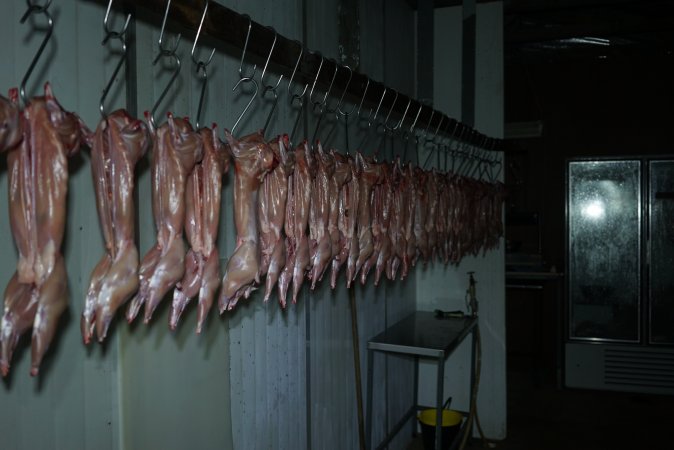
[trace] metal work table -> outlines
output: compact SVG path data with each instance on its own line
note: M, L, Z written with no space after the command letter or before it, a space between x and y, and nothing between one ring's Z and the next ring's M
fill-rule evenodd
M373 363L375 351L415 356L414 395L413 404L394 427L375 449L383 449L404 426L410 418L414 417L417 411L428 407L418 405L419 358L435 359L437 363L437 382L435 407L437 411L435 449L439 450L441 446L441 417L444 401L443 395L444 365L445 361L470 332L472 336L470 389L472 393L474 378L474 368L476 344L476 337L474 330L477 323L477 317L453 318L436 318L433 312L415 312L387 329L368 342L368 361L366 431L367 445L372 446L372 413ZM463 432L469 432L462 424L462 429L454 442L453 449L457 446Z

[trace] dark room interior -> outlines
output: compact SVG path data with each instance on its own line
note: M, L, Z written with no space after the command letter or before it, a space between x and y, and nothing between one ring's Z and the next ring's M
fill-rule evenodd
M567 387L566 364L578 364L565 355L565 344L569 339L569 292L567 166L569 160L613 160L647 158L667 160L672 157L674 87L671 81L674 74L674 3L665 1L515 1L505 2L505 111L507 146L506 155L506 182L509 192L506 209L506 270L558 272L558 278L525 280L516 273L506 272L509 435L502 448L607 449L628 448L651 449L670 448L674 433L667 424L674 413L672 360L666 357L656 369L638 380L632 378L619 385L605 384L601 389ZM672 209L669 205L668 252L672 250ZM664 261L666 273L672 274L672 253ZM672 306L662 312L671 330ZM666 296L671 306L674 292L670 281ZM647 394L642 384L660 386Z

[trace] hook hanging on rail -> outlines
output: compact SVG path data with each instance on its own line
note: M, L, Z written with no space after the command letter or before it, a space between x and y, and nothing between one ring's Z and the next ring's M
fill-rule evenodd
M387 131L393 131L388 125L388 121L397 101L399 94L397 91L393 90L395 94L395 96L388 113L384 119L380 121L377 125L377 132L381 126L382 130L382 135L379 141L379 143L376 149L376 154L378 155L381 148L382 143L386 144L385 142L387 135Z
M52 0L47 0L44 5L34 4L31 0L27 0L28 8L20 20L20 24L24 24L29 17L34 14L38 14L42 13L47 19L47 31L45 36L27 70L21 82L19 92L24 105L28 103L28 98L25 91L26 84L46 46L53 32L53 20L48 10Z
M425 169L427 164L429 160L433 154L437 149L437 145L438 145L435 141L436 138L440 127L444 120L444 115L441 115L440 120L437 127L436 128L433 138L429 139L426 139L425 146L430 142L432 145L431 150L427 156L427 157L424 163L423 168ZM428 125L430 126L430 120Z
M304 49L301 43L295 40L294 42L299 46L300 52L287 86L288 97L290 106L292 107L295 100L298 100L299 110L296 119L291 131L289 138L290 143L292 144L296 130L302 116L304 105L304 97L310 83L306 83L301 93L297 90L291 94L291 89L295 75L303 56Z
M318 75L315 79L310 93L310 101L312 101L314 114L318 110L318 118L314 132L311 141L312 145L316 141L316 137L324 116L325 110L325 105L327 104L327 100L332 90L337 73L339 65L334 60L330 60L335 64L335 69L329 85L322 100L318 102L311 100L312 96L318 77ZM321 55L322 60L323 62L323 58Z
M347 65L343 66L349 73L346 85L341 96L340 97L336 107L332 109L328 107L326 108L327 112L331 114L335 114L335 120L333 126L330 131L326 137L327 142L337 128L339 124L340 115L345 118L346 140L346 147L347 153L349 152L348 133L348 117L355 109L356 105L354 104L349 114L341 110L344 98L347 92L352 80L353 72L351 68Z
M419 109L411 126L410 125L409 133L412 135L414 135L414 133L418 119L421 113L423 108L423 104L419 103Z
M180 59L176 53L181 39L181 34L178 34L175 39L173 46L164 47L164 43L163 40L165 32L165 28L169 10L170 10L171 0L168 0L163 19L158 42L159 52L154 60L152 64L156 65L162 57L172 58L176 67L171 78L155 103L150 113L150 121L153 128L156 128L156 124L154 115L159 106L175 81L181 69L181 63Z
M274 32L274 39L272 43L271 48L266 61L261 75L260 82L263 88L262 97L264 98L265 94L270 91L272 92L274 98L273 99L272 107L268 115L263 128L263 134L265 134L272 117L277 105L278 101L278 95L276 91L281 82L283 78L282 73L279 77L275 85L271 84L267 85L264 80L269 62L276 44L278 34L273 27L267 27Z
M252 74L245 76L243 74L243 68L244 60L248 45L252 26L252 21L248 15L243 15L249 20L248 28L238 71L240 79L231 90L234 91L243 83L251 82L254 86L254 90L253 94L242 112L241 112L231 130L232 135L233 134L241 120L249 109L252 103L257 96L259 87L257 81L253 78L255 74L257 66L253 66Z
M109 28L109 18L113 1L114 0L110 0L108 4L104 18L103 25L105 36L101 45L105 45L112 39L116 39L121 43L122 54L109 80L105 86L102 93L99 104L100 113L103 118L107 118L104 102L119 72L127 57L127 45L125 36L132 16L128 13L124 25L120 31L114 31Z
M300 102L300 106L303 106L303 98L308 88L309 84L310 83L306 83L301 93L298 93L298 91L291 93L291 87L293 83L294 78L303 56L304 48L298 40L292 41L297 44L300 48L300 52L287 86L287 92L290 105L292 106L294 101L297 100Z
M391 127L388 124L389 119L392 113L398 98L399 94L398 92L394 90L395 96L388 113L386 117L383 121L380 122L380 124L384 129L389 131L393 131L395 126Z
M337 64L334 60L336 67L337 72L340 67L344 67L349 73L346 86L341 95L335 108L330 108L327 104L325 109L327 113L333 114L337 112L341 107L343 101L351 81L353 73L351 69L348 65L346 66L341 66Z
M390 131L394 132L400 129L406 117L409 110L409 108L411 104L411 98L409 98L406 107L400 120L399 121Z
M406 141L403 153L403 162L405 162L406 158L409 140L410 136L415 136L414 131L419 117L423 108L423 104L419 103L419 108L411 125L408 132L403 133L403 136ZM416 153L417 159L417 165L418 163L418 149Z
M417 121L422 109L424 109L424 104L419 102L419 111L417 111L417 115L414 119L414 122L410 128L410 131L414 137L414 149L416 156L416 165L419 166L419 142L421 139L420 133L415 133L414 130L416 127ZM429 121L428 120L429 126L433 119L433 115L435 111L431 110L431 117ZM428 126L426 126L426 131L423 132L423 136L425 137L428 130Z
M373 117L371 117L371 112L368 118L367 127L365 133L365 135L358 148L362 152L364 145L369 137L371 129L372 123L376 121L380 109L387 92L388 88L384 87L383 92ZM375 149L375 160L378 149Z
M196 56L196 48L200 37L203 24L207 15L209 2L206 0L204 8L191 51L191 58L196 68L197 76L201 73L202 79L202 83L196 117L195 123L197 131L200 127L200 122L201 114L204 102L205 94L208 81L207 67L211 62L214 56L216 50L214 47L206 61L199 60Z

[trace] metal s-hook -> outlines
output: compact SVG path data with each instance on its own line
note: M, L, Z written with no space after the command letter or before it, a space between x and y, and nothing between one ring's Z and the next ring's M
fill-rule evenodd
M125 23L122 28L122 30L118 32L113 30L110 30L108 22L112 4L114 0L110 0L108 4L104 18L104 30L106 35L103 41L102 45L106 44L110 38L123 36L126 32L130 23L131 18L131 14L128 14Z
M347 78L347 83L341 95L335 108L331 108L326 105L326 112L333 114L340 110L342 103L350 85L353 73L351 69L348 65L346 66L340 66L335 61L336 69L337 71L341 67L346 68L349 73L348 80Z
M397 125L397 124L392 127L388 126L388 122L397 101L399 94L398 92L394 90L395 94L395 96L392 104L386 117L382 122L381 124L384 126L385 130L391 131L392 133Z
M207 67L211 62L214 56L216 50L214 47L206 61L199 60L195 55L196 53L196 49L204 22L208 11L209 1L206 1L204 9L194 41L191 51L191 58L194 65L195 63L197 75L201 72L202 78L202 84L197 111L196 119L195 123L196 129L200 129L200 119L204 101L206 89L208 81Z
M356 107L355 102L353 105L351 110L347 113L341 110L342 106L345 95L349 88L353 77L353 72L349 65L342 66L348 70L349 74L346 86L341 96L338 104L337 111L340 115L347 117L354 112ZM369 79L368 84L369 86Z
M335 108L331 108L328 106L326 106L326 111L331 114L335 114L335 120L333 126L328 134L325 139L327 142L337 128L338 127L340 115L345 118L345 127L347 127L346 146L348 153L348 117L355 109L356 105L354 104L351 111L347 113L341 110L342 104L345 96L351 83L353 72L351 68L347 65L338 67L344 67L348 72L348 77L347 82Z
M120 31L114 31L109 28L109 18L113 1L114 0L110 0L108 4L104 18L103 25L105 36L101 45L106 45L110 39L116 39L120 42L122 50L122 54L109 80L105 86L102 93L99 104L100 113L103 118L107 118L104 102L119 72L127 57L127 45L125 37L131 18L131 14L127 15L124 25Z
M252 22L251 17L245 14L241 17L247 18L249 23L248 24L248 28L245 40L241 57L240 61L240 65L238 71L240 79L252 79L256 72L257 66L255 63L253 66L253 70L251 74L244 76L243 73L243 67L245 56L247 49L251 32L252 26Z
M168 13L170 9L171 0L168 0L163 19L158 42L159 52L153 63L154 66L158 63L162 56L173 58L175 66L172 77L171 78L155 103L150 113L150 121L153 128L156 128L156 124L154 116L157 109L175 81L180 71L181 65L180 59L176 53L181 39L181 34L176 35L174 46L164 48L163 41Z
M322 100L319 102L312 101L314 113L318 110L318 118L311 142L315 142L316 137L326 110L327 99L332 91L333 86L335 81L339 66L335 60L331 60L335 65L335 69L329 85ZM310 94L310 101L316 82L318 77L315 78L314 85Z
M25 92L25 86L48 42L53 32L53 20L48 10L52 0L47 0L44 5L33 4L30 0L27 0L28 8L20 20L21 24L25 23L29 16L40 13L44 14L47 19L48 28L45 36L27 70L20 84L20 96L24 104L28 104L28 99Z
M431 113L427 126L423 132L423 138L425 142L426 138L426 137L434 116L435 110L433 109L431 109Z
M327 103L327 99L331 92L335 81L338 69L338 65L335 60L331 60L335 65L335 69L329 85L324 95L323 99L319 102L312 100L314 91L316 86L323 63L325 59L321 55L321 62L319 66L319 69L312 85L311 92L310 90L309 98L313 106L315 112L318 108L318 113L322 115L324 111L325 104Z
M436 138L440 127L442 123L444 120L444 115L441 115L441 117L437 127L436 128L433 138L429 139L426 139L426 141L424 145L427 145L430 141L430 143L434 144L426 159L424 163L423 168L425 168L430 158L436 150L438 145L435 141ZM428 125L430 126L430 121Z
M340 105L337 110L338 114L343 116L345 120L345 141L347 156L350 152L349 137L348 124L349 120L349 116L352 115L356 108L356 104L354 102L352 109L348 113L342 110ZM358 117L360 113L360 108L367 92L369 85L369 79L368 77L366 84L360 104L358 107ZM349 78L345 92L347 91L352 79L353 72L349 66L344 66L349 69Z
M372 124L376 120L384 99L388 90L388 88L384 87L384 90L374 114L374 117L372 118L372 122L369 122L368 123L368 128L370 128Z
M274 34L274 38L267 58L262 72L260 82L264 89L264 93L265 92L272 90L276 96L275 90L280 84L284 76L280 75L277 81L274 85L267 85L264 81L267 69L269 63L275 47L278 35L277 31L272 27L268 27Z
M414 135L415 128L419 117L422 111L424 105L421 103L419 103L419 109L411 126L410 125L409 133L413 135Z
M366 82L366 85L358 107L357 114L357 115L360 120L361 117L361 109L368 90L370 82L370 81L369 77ZM372 114L372 110L371 109L370 114L371 115ZM368 115L368 119L369 121L369 117Z
M274 49L276 44L278 34L273 27L269 27L274 33L274 39L272 43L270 51L266 61L261 75L260 82L263 88L262 97L264 97L267 92L271 91L274 97L272 107L268 115L263 128L263 135L265 133L275 110L278 102L278 95L276 91L281 82L283 78L283 75L280 75L275 85L270 85L272 84L267 85L264 80L265 80L266 71Z
M300 52L287 86L287 91L290 104L292 105L295 100L299 100L300 108L303 104L303 98L308 88L309 84L310 83L306 83L301 93L296 92L291 94L291 87L297 70L302 59L304 48L298 40L293 41L300 47Z
M365 135L361 141L360 146L359 144L358 149L362 151L364 144L366 143L369 136L372 124L377 118L380 109L387 92L388 88L384 87L383 92L377 107L374 113L374 116L372 116L372 110L371 110L367 120L367 126L366 130ZM376 155L376 150L375 153Z
M254 78L257 66L254 64L252 73L248 76L243 76L243 64L251 32L252 22L249 16L245 15L243 17L247 17L249 22L246 36L238 71L240 79L231 90L234 91L244 82L249 82L253 84L255 88L253 94L242 112L241 112L231 130L232 135L233 134L241 120L249 109L252 103L257 96L259 87Z
M406 107L402 116L399 122L395 125L391 131L396 131L400 129L407 115L412 100L409 97Z
M299 46L300 52L287 86L287 92L290 106L292 107L295 100L298 100L299 110L296 119L289 137L291 143L292 143L294 135L301 119L304 105L304 97L310 83L306 83L302 91L297 90L291 93L291 89L296 72L301 62L304 50L303 46L298 40L293 41Z

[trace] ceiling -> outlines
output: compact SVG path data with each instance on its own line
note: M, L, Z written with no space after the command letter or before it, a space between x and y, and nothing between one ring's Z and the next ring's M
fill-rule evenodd
M504 0L504 34L507 58L575 58L632 57L646 54L668 56L674 52L674 0ZM434 7L461 6L462 0L434 0ZM408 0L411 6L416 7L419 0ZM478 3L485 3L489 0L477 0Z
M650 0L505 0L504 31L507 57L569 57L576 58L627 57L649 55L670 56L674 50L674 1Z

